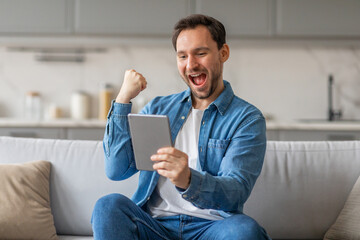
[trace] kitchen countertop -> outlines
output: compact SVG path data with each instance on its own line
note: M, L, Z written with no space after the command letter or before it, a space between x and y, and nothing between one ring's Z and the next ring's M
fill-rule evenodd
M33 120L27 120L15 118L0 118L0 127L33 127L56 128L66 127L73 128L105 128L106 124L105 120L92 119L82 120L78 120L62 118L53 120L43 120L39 121Z
M337 121L333 122L321 121L310 121L306 122L298 121L280 121L268 120L267 123L267 130L309 130L332 131L360 131L360 121ZM90 119L86 120L82 120L66 119L67 118L51 120L33 121L26 120L15 118L0 118L0 127L28 127L61 128L61 127L68 128L105 128L106 124L106 120Z
M300 130L309 131L313 130L326 131L360 131L360 121L335 121L331 122L327 121L318 121L314 120L316 121L283 121L285 122L277 121L267 121L267 130Z

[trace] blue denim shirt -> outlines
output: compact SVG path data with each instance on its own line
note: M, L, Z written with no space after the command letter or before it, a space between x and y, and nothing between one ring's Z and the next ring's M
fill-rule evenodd
M233 91L229 83L224 81L225 88L219 96L204 112L201 124L198 146L200 170L191 169L191 179L189 187L183 191L178 189L184 199L189 201L198 208L218 210L219 214L225 217L237 213L242 213L244 204L251 192L256 180L262 169L266 145L266 131L265 120L261 112L254 106L234 95ZM130 136L127 116L131 111L131 104L122 104L113 102L112 106L109 112L104 140L105 160L105 168L107 176L113 180L122 180L128 178L137 172ZM165 115L169 117L172 138L174 142L192 107L191 93L189 89L180 93L163 97L157 97L147 104L141 112L145 114L154 114ZM138 188L132 198L137 205L144 207L156 186L160 175L155 171L140 171Z

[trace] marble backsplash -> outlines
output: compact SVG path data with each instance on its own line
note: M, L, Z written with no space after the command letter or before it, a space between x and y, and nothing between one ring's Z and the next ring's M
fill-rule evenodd
M266 116L282 121L312 118L327 118L328 93L327 86L329 73L334 76L334 108L343 110L343 118L352 119L360 119L360 47L342 45L302 44L261 43L251 44L230 41L230 57L224 68L224 79L230 81L236 94L240 97L256 105ZM115 47L107 47L105 52L91 53L86 53L86 62L80 63L40 62L35 60L35 53L9 50L6 46L0 46L0 117L24 117L24 97L27 91L37 91L41 93L44 109L44 116L49 106L54 104L62 109L64 117L70 117L70 101L72 93L77 90L82 90L91 95L91 116L96 119L98 112L98 97L100 85L105 82L114 85L114 98L121 86L123 75L126 69L133 68L140 72L147 78L148 88L140 94L139 102L148 100L158 95L165 95L181 91L186 88L177 71L175 54L170 44L135 44L125 44Z

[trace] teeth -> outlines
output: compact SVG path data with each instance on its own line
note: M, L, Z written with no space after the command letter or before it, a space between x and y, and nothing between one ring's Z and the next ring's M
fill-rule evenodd
M197 77L201 75L200 72L199 74L189 75L192 77Z

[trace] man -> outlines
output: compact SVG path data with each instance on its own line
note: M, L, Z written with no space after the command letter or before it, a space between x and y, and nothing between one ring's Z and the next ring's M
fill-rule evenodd
M249 196L262 167L266 145L265 120L260 111L249 103L235 96L229 83L222 80L223 64L229 57L229 47L225 41L225 28L221 23L210 17L202 15L192 15L177 22L173 35L173 43L177 57L177 65L179 72L189 89L181 93L163 97L157 97L144 107L141 113L168 115L170 121L171 133L176 146L159 149L152 157L154 171L140 171L138 189L131 200L120 194L112 194L99 199L94 209L92 221L95 239L227 239L269 239L264 229L252 219L242 213L243 205ZM147 83L145 78L133 69L125 72L123 84L109 114L104 143L107 176L114 180L124 180L137 172L133 154L127 119L127 115L131 110L131 100L146 88Z

